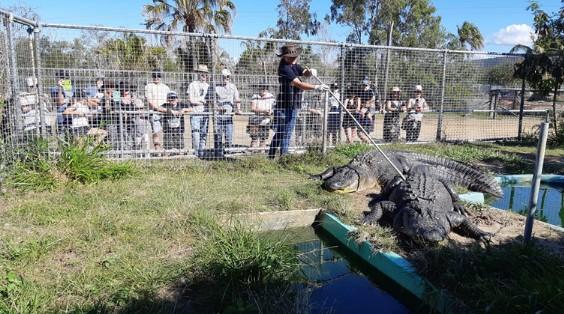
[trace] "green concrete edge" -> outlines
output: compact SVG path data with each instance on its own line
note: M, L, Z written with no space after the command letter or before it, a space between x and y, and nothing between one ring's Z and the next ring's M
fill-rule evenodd
M329 213L322 213L320 220L320 226L334 237L347 248L379 271L387 276L406 290L425 303L432 309L441 313L449 313L455 303L453 299L448 295L446 291L437 289L430 283L416 273L415 269L411 263L399 255L393 252L384 252L375 250L369 242L365 241L358 243L349 237L349 233L357 229L343 223L335 216Z

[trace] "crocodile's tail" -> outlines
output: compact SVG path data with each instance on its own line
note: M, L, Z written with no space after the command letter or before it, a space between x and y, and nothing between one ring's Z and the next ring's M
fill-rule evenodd
M397 154L405 156L408 159L414 160L430 166L433 175L438 178L454 185L459 185L467 188L473 191L487 193L497 197L501 197L503 192L500 186L493 176L491 176L482 171L456 161L451 160L447 158L422 154L416 153L404 153L402 152Z

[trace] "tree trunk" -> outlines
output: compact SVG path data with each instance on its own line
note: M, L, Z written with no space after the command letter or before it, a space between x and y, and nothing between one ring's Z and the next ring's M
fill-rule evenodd
M554 131L556 136L558 137L559 133L558 128L558 123L556 109L556 103L559 86L560 84L557 82L556 81L554 86L553 105L553 115Z

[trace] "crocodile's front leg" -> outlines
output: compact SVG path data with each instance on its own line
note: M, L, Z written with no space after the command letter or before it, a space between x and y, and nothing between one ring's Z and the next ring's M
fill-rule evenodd
M480 229L478 227L468 220L468 218L461 214L452 210L451 212L447 212L447 218L450 224L453 231L463 236L469 237L479 241L490 242L491 234Z
M364 213L363 223L370 225L375 225L381 218L384 214L389 214L393 215L397 208L396 204L391 201L380 201L370 205L370 211Z

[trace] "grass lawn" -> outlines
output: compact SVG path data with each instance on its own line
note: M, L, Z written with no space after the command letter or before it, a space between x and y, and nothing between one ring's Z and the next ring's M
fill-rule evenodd
M117 180L106 180L91 184L68 183L46 192L21 192L10 190L0 198L0 311L27 313L31 312L136 311L140 309L166 310L159 300L164 298L163 291L189 275L193 266L191 256L195 236L193 214L199 212L216 214L314 208L324 208L341 212L349 210L351 196L333 194L323 191L317 182L309 180L305 174L322 171L329 165L343 164L352 156L367 148L359 145L339 148L324 157L314 154L286 158L276 162L269 161L262 157L254 157L233 161L208 162L196 160L155 162L139 164L133 175ZM481 147L469 144L452 146L436 145L422 146L408 145L391 147L443 154L465 162L486 162L490 157L522 169L524 159L515 153L521 150L502 146ZM154 300L151 306L147 307L146 300Z

